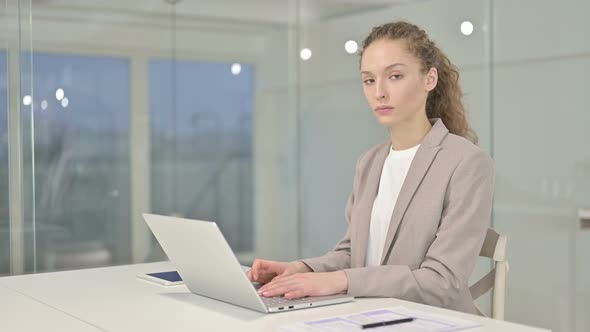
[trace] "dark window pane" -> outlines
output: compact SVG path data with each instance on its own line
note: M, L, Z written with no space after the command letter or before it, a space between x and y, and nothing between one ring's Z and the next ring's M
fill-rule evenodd
M252 119L253 97L253 66L242 64L238 75L232 74L232 63L218 63L158 60L151 60L149 66L150 112L151 116L152 208L154 212L165 214L177 214L190 218L217 221L231 246L237 252L252 251L253 245Z
M37 271L55 270L129 263L129 204L129 61L123 58L36 53L33 56L33 74L35 126L35 181L37 248Z

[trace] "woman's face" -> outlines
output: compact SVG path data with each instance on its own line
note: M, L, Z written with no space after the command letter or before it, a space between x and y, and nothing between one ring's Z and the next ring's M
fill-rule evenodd
M425 115L425 107L428 94L436 85L437 73L435 68L431 68L427 73L423 74L419 60L409 52L404 40L379 39L370 44L363 52L361 63L361 76L365 96L374 114L382 125L390 128L402 122L411 122Z

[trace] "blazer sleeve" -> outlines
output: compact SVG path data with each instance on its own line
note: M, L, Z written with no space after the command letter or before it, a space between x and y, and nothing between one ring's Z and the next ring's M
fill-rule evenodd
M336 245L333 250L320 257L301 259L300 261L307 265L313 272L326 272L343 270L351 267L351 253L350 230L351 215L355 204L355 193L358 188L359 176L359 165L364 155L357 160L355 172L355 176L353 182L353 189L348 198L348 199L345 211L345 216L347 223L347 230L344 236Z
M441 220L434 240L426 253L425 258L418 268L411 270L409 266L401 265L390 265L345 269L349 282L348 295L360 296L392 297L442 307L453 308L462 293L465 289L478 257L488 228L490 224L495 176L493 160L483 151L477 150L461 160L452 175L446 191Z

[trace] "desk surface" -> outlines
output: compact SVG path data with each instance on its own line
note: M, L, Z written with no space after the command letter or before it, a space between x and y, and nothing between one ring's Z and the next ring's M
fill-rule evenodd
M0 328L4 331L42 331L47 329L49 321L52 330L59 331L92 332L101 331L100 329L69 315L17 292L0 285Z
M97 328L108 331L180 331L219 330L262 331L275 330L281 325L301 321L317 319L385 307L402 306L412 309L447 315L479 322L483 328L475 330L513 332L539 332L544 330L395 299L357 299L353 302L323 307L271 314L264 314L190 293L185 286L163 286L137 279L137 274L169 270L173 269L169 262L143 264L0 278L0 289L7 293L11 290L20 296L18 302L22 312L21 319L40 314L39 322L46 330L50 325L52 330L61 330L74 329L79 324L77 331L92 331ZM13 303L2 294L0 296L0 308L12 307ZM40 330L32 326L27 330Z

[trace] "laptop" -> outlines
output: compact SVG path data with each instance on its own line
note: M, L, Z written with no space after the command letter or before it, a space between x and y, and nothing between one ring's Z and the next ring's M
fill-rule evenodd
M246 274L247 270L241 266L215 222L188 219L150 214L145 213L143 217L152 232L191 292L200 295L265 313L279 312L334 304L352 301L353 297L344 294L340 295L317 297L308 297L292 300L281 297L268 298L258 295L256 289L259 285L250 281Z

